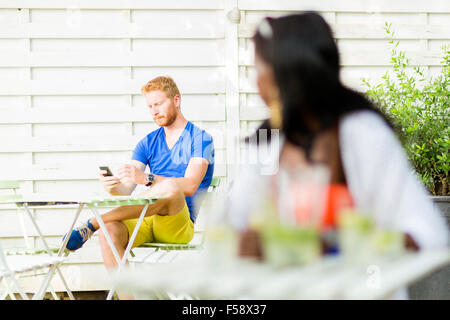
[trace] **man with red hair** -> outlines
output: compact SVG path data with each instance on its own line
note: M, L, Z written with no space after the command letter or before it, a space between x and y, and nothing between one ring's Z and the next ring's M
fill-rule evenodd
M146 215L133 244L134 247L146 242L187 243L193 238L194 224L197 214L195 200L200 193L206 191L212 181L214 166L214 149L212 137L205 131L196 126L185 118L181 111L181 94L172 78L161 76L150 81L141 88L151 115L159 128L151 132L139 142L133 152L131 164L122 166L118 171L118 176L105 176L106 171L100 171L100 180L106 191L113 195L130 195L137 185L144 185L150 188L143 195L165 196L148 207ZM122 206L105 213L102 217L120 256L122 257L143 206ZM98 221L93 217L87 223L73 231L67 245L68 250L78 250L99 227ZM116 261L103 233L99 235L101 249L106 268L111 269L117 267ZM144 172L148 164L151 174Z

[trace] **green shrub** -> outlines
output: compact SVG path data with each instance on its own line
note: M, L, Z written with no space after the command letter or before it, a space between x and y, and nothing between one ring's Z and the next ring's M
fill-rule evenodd
M399 41L394 41L394 33L391 29L391 24L385 23L385 30L389 38L392 47L391 60L393 71L385 73L380 84L372 84L366 79L362 79L363 83L367 88L366 94L370 100L374 102L385 116L389 119L394 126L410 161L430 193L434 195L449 195L450 143L450 99L449 95L450 59L450 51L448 46L443 46L442 67L440 74L434 77L425 77L422 67L410 67L410 62L403 52L398 49Z

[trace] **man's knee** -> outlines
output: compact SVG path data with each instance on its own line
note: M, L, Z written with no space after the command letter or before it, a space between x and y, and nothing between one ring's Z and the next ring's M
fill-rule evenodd
M185 204L185 196L183 191L178 184L178 183L172 180L163 180L160 185L161 189L161 193L164 197L164 203L168 215L172 215L176 214L182 210Z
M182 190L176 181L167 179L160 182L159 185L160 189L160 193L166 198L184 197L184 194Z

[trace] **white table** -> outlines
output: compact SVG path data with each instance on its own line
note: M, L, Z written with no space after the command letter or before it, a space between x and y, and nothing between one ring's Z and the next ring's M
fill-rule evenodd
M387 299L392 297L399 289L404 288L434 271L450 263L450 250L443 249L436 251L425 251L417 253L408 253L395 257L376 257L369 263L360 264L350 263L341 257L328 257L307 266L299 267L276 268L269 265L248 260L239 259L227 265L216 263L204 255L196 259L190 257L183 261L173 262L169 264L143 265L138 268L124 270L112 280L118 289L135 294L140 299L151 298L160 293L169 292L175 297L194 296L203 299L315 299Z

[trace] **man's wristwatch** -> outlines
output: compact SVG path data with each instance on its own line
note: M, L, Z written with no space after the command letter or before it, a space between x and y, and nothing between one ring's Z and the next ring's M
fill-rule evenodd
M150 174L147 175L148 184L147 182L146 186L148 187L150 186L154 183L155 179L155 175L150 173Z

